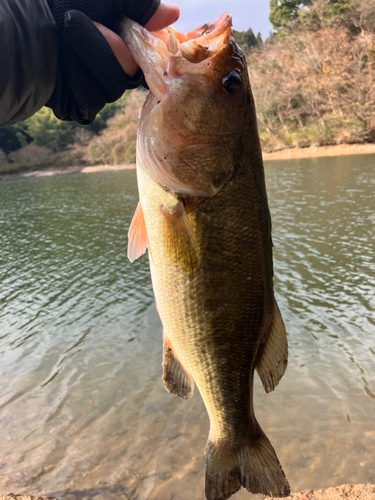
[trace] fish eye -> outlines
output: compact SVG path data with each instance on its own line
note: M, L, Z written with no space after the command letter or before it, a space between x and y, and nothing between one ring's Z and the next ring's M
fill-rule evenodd
M242 79L240 75L235 71L230 71L229 73L222 78L222 85L226 92L233 95L235 94L241 89L242 85Z

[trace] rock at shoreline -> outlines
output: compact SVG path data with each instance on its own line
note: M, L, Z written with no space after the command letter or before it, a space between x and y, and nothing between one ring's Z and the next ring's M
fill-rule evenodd
M307 490L300 493L295 493L283 500L375 500L375 485L365 484L367 485L343 485L339 487L329 488L325 490ZM277 500L272 498L267 498L267 500Z

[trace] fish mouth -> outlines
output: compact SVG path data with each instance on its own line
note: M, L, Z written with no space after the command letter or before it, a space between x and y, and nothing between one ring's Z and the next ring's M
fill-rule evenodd
M123 18L121 25L121 37L135 60L144 73L145 79L152 93L160 100L167 95L178 79L187 73L192 74L202 73L202 64L207 71L214 58L227 44L228 40L231 35L232 17L226 12L213 22L205 24L190 32L182 33L170 27L156 32L150 32L139 24L127 18Z

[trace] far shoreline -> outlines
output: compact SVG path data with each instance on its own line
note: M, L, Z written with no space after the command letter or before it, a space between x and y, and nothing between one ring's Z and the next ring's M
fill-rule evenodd
M344 144L324 146L313 146L306 148L295 148L285 149L268 153L263 151L263 157L264 161L286 160L295 159L315 158L341 156L355 155L370 154L375 154L375 143L367 143L365 144Z
M371 154L375 154L375 144L370 143L364 144L345 144L325 146L314 146L306 148L293 148L270 152L263 152L263 158L265 162L283 160L330 157L341 156ZM84 166L78 166L50 169L38 170L8 174L0 174L0 180L22 178L42 177L75 173L82 173L84 174L98 172L126 170L134 169L136 166L134 162L130 164L110 165Z
M135 169L136 165L134 162L130 164L110 165L82 166L62 167L60 168L37 170L8 174L0 174L0 180L22 178L48 177L50 176L67 174L80 173L86 174L89 173L111 171L128 170Z

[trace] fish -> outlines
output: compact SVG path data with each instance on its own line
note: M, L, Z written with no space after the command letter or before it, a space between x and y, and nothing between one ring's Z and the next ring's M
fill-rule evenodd
M163 382L167 391L182 399L191 399L196 384L211 422L205 453L205 494L207 500L226 500L244 486L249 492L281 497L289 496L290 487L275 451L255 417L253 403L253 379L256 370L267 393L274 390L287 368L288 348L285 326L274 296L271 223L255 109L245 56L233 38L231 16L226 12L216 20L185 34L171 28L152 33L129 19L123 19L121 36L144 75L149 89L140 113L137 143L137 175L139 202L128 232L128 257L132 262L148 250L151 275L157 310L163 326Z

